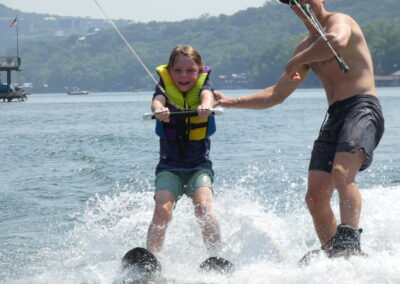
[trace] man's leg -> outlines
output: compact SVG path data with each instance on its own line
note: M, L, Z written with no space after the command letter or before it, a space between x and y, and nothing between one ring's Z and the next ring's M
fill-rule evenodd
M172 218L173 208L176 201L174 195L170 192L166 190L160 190L156 192L154 199L155 199L155 207L152 220L150 225L148 229L147 238L147 249L153 253L157 255L161 250L165 237L165 235L168 224Z
M355 181L355 178L360 168L361 168L364 155L362 151L358 151L355 153L338 152L335 156L332 172L332 177L339 194L341 223L345 224L357 229L359 225L362 202L360 191Z
M219 224L213 213L213 196L212 189L208 187L201 187L196 190L192 196L192 200L195 208L195 214L198 219L200 225L202 230L203 240L209 253L213 254L217 253L220 248L220 241L221 241Z
M316 232L323 247L327 246L329 241L333 234L335 234L337 225L336 219L333 213L330 203L334 188L333 180L331 174L324 171L316 170L310 170L308 177L308 188L305 200L311 214Z

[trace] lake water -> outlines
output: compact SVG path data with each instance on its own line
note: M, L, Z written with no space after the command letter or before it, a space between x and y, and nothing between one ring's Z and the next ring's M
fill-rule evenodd
M27 102L0 103L0 119L2 123L0 135L0 283L120 283L124 281L120 268L121 257L130 248L145 245L146 234L154 207L153 194L154 172L158 157L158 140L154 132L154 121L142 121L142 114L150 109L151 92L139 93L93 93L87 96L68 96L64 94L35 94L30 96ZM212 137L211 157L215 169L216 212L221 225L225 257L236 264L236 272L229 277L225 276L199 273L197 267L207 256L189 198L178 201L162 252L163 272L169 283L400 283L400 157L399 150L400 128L400 88L383 88L378 90L386 121L386 130L380 145L376 150L372 166L357 177L363 195L362 228L362 247L371 257L330 260L322 258L307 267L298 267L296 263L308 251L319 247L310 216L304 202L308 163L313 142L317 135L328 106L322 89L299 90L283 104L268 110L259 111L226 109L225 114L217 119L218 132ZM248 90L225 91L230 96L242 96L252 92ZM337 215L338 202L336 194L332 202Z

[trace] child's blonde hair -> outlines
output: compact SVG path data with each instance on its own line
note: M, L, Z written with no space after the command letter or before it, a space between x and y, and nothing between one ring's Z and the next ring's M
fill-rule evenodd
M192 59L199 67L201 72L203 67L202 60L202 59L198 51L191 46L187 45L178 45L172 49L169 59L168 65L166 69L171 70L178 59L180 55L186 56Z

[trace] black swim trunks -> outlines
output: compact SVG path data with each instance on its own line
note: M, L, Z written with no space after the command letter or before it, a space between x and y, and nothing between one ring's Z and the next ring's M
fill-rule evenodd
M373 159L373 151L377 146L384 132L384 119L382 113L381 106L376 96L368 95L356 95L344 100L338 101L329 106L328 112L329 116L325 124L321 128L319 137L315 140L310 162L309 170L322 170L331 173L334 157L337 152L348 152L353 153L360 149L366 155L360 170L363 170L370 166Z

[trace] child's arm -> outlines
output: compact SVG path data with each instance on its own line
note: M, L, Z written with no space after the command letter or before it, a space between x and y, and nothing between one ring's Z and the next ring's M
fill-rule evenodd
M200 96L201 104L198 106L197 111L200 119L204 119L208 117L211 113L210 109L213 107L214 102L214 98L213 94L210 90L206 89L205 89L201 92Z
M170 112L168 108L166 107L165 106L166 102L166 98L162 95L156 95L153 100L151 105L151 109L154 114L155 112L155 116L158 120L166 122L169 122L169 118Z

